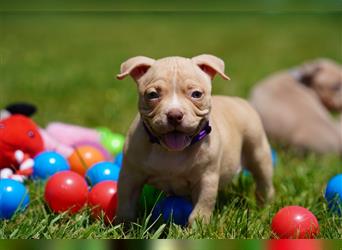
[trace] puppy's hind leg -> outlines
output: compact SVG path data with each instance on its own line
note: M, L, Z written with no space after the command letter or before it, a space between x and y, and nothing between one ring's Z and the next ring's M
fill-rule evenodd
M243 145L243 156L242 154L243 165L252 173L253 177L256 182L256 195L257 201L259 205L263 205L272 199L275 193L272 180L273 174L273 168L272 163L271 150L265 134L264 132L261 133L252 135L252 136L246 139Z

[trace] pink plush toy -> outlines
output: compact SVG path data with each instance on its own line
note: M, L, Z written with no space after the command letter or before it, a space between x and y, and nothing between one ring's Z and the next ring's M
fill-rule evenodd
M101 145L101 133L97 130L58 122L55 122L48 124L45 130L41 130L46 150L53 150L61 154L67 159L72 153L74 147L84 145L89 145L94 147L98 149L105 156L106 160L110 160L112 157L105 148Z

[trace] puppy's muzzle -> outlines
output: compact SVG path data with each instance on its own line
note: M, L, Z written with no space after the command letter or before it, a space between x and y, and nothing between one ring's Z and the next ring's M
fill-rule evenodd
M167 112L166 117L167 115L167 120L169 124L176 127L177 126L181 124L184 116L184 114L181 110L177 109L171 109L171 110Z

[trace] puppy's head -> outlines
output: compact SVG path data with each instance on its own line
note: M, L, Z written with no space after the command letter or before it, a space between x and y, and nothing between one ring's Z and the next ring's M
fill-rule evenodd
M318 60L305 64L299 69L300 77L300 81L307 86L312 88L316 92L319 97L321 101L329 110L334 111L342 111L342 67L336 63L331 60L327 59L318 59Z
M139 110L142 118L146 125L153 135L159 138L162 146L171 151L179 151L184 149L189 146L193 137L201 130L208 119L211 106L211 81L217 73L224 79L230 79L224 73L224 62L220 59L211 55L202 55L191 58L175 57L169 57L156 60L146 57L141 56L130 58L121 65L121 72L117 76L119 80L129 75L136 81L138 87L139 97Z

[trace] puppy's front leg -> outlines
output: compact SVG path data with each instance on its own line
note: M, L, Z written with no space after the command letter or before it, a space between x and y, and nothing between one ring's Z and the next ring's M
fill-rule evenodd
M209 221L215 206L218 191L219 181L219 173L204 173L201 177L199 181L193 186L192 191L192 199L194 206L194 208L189 218L189 224L192 225L197 217L198 218L207 224Z
M118 184L118 205L116 219L116 223L131 222L135 220L137 215L137 209L139 197L144 183L143 175L139 174L131 165L124 164L120 172Z

